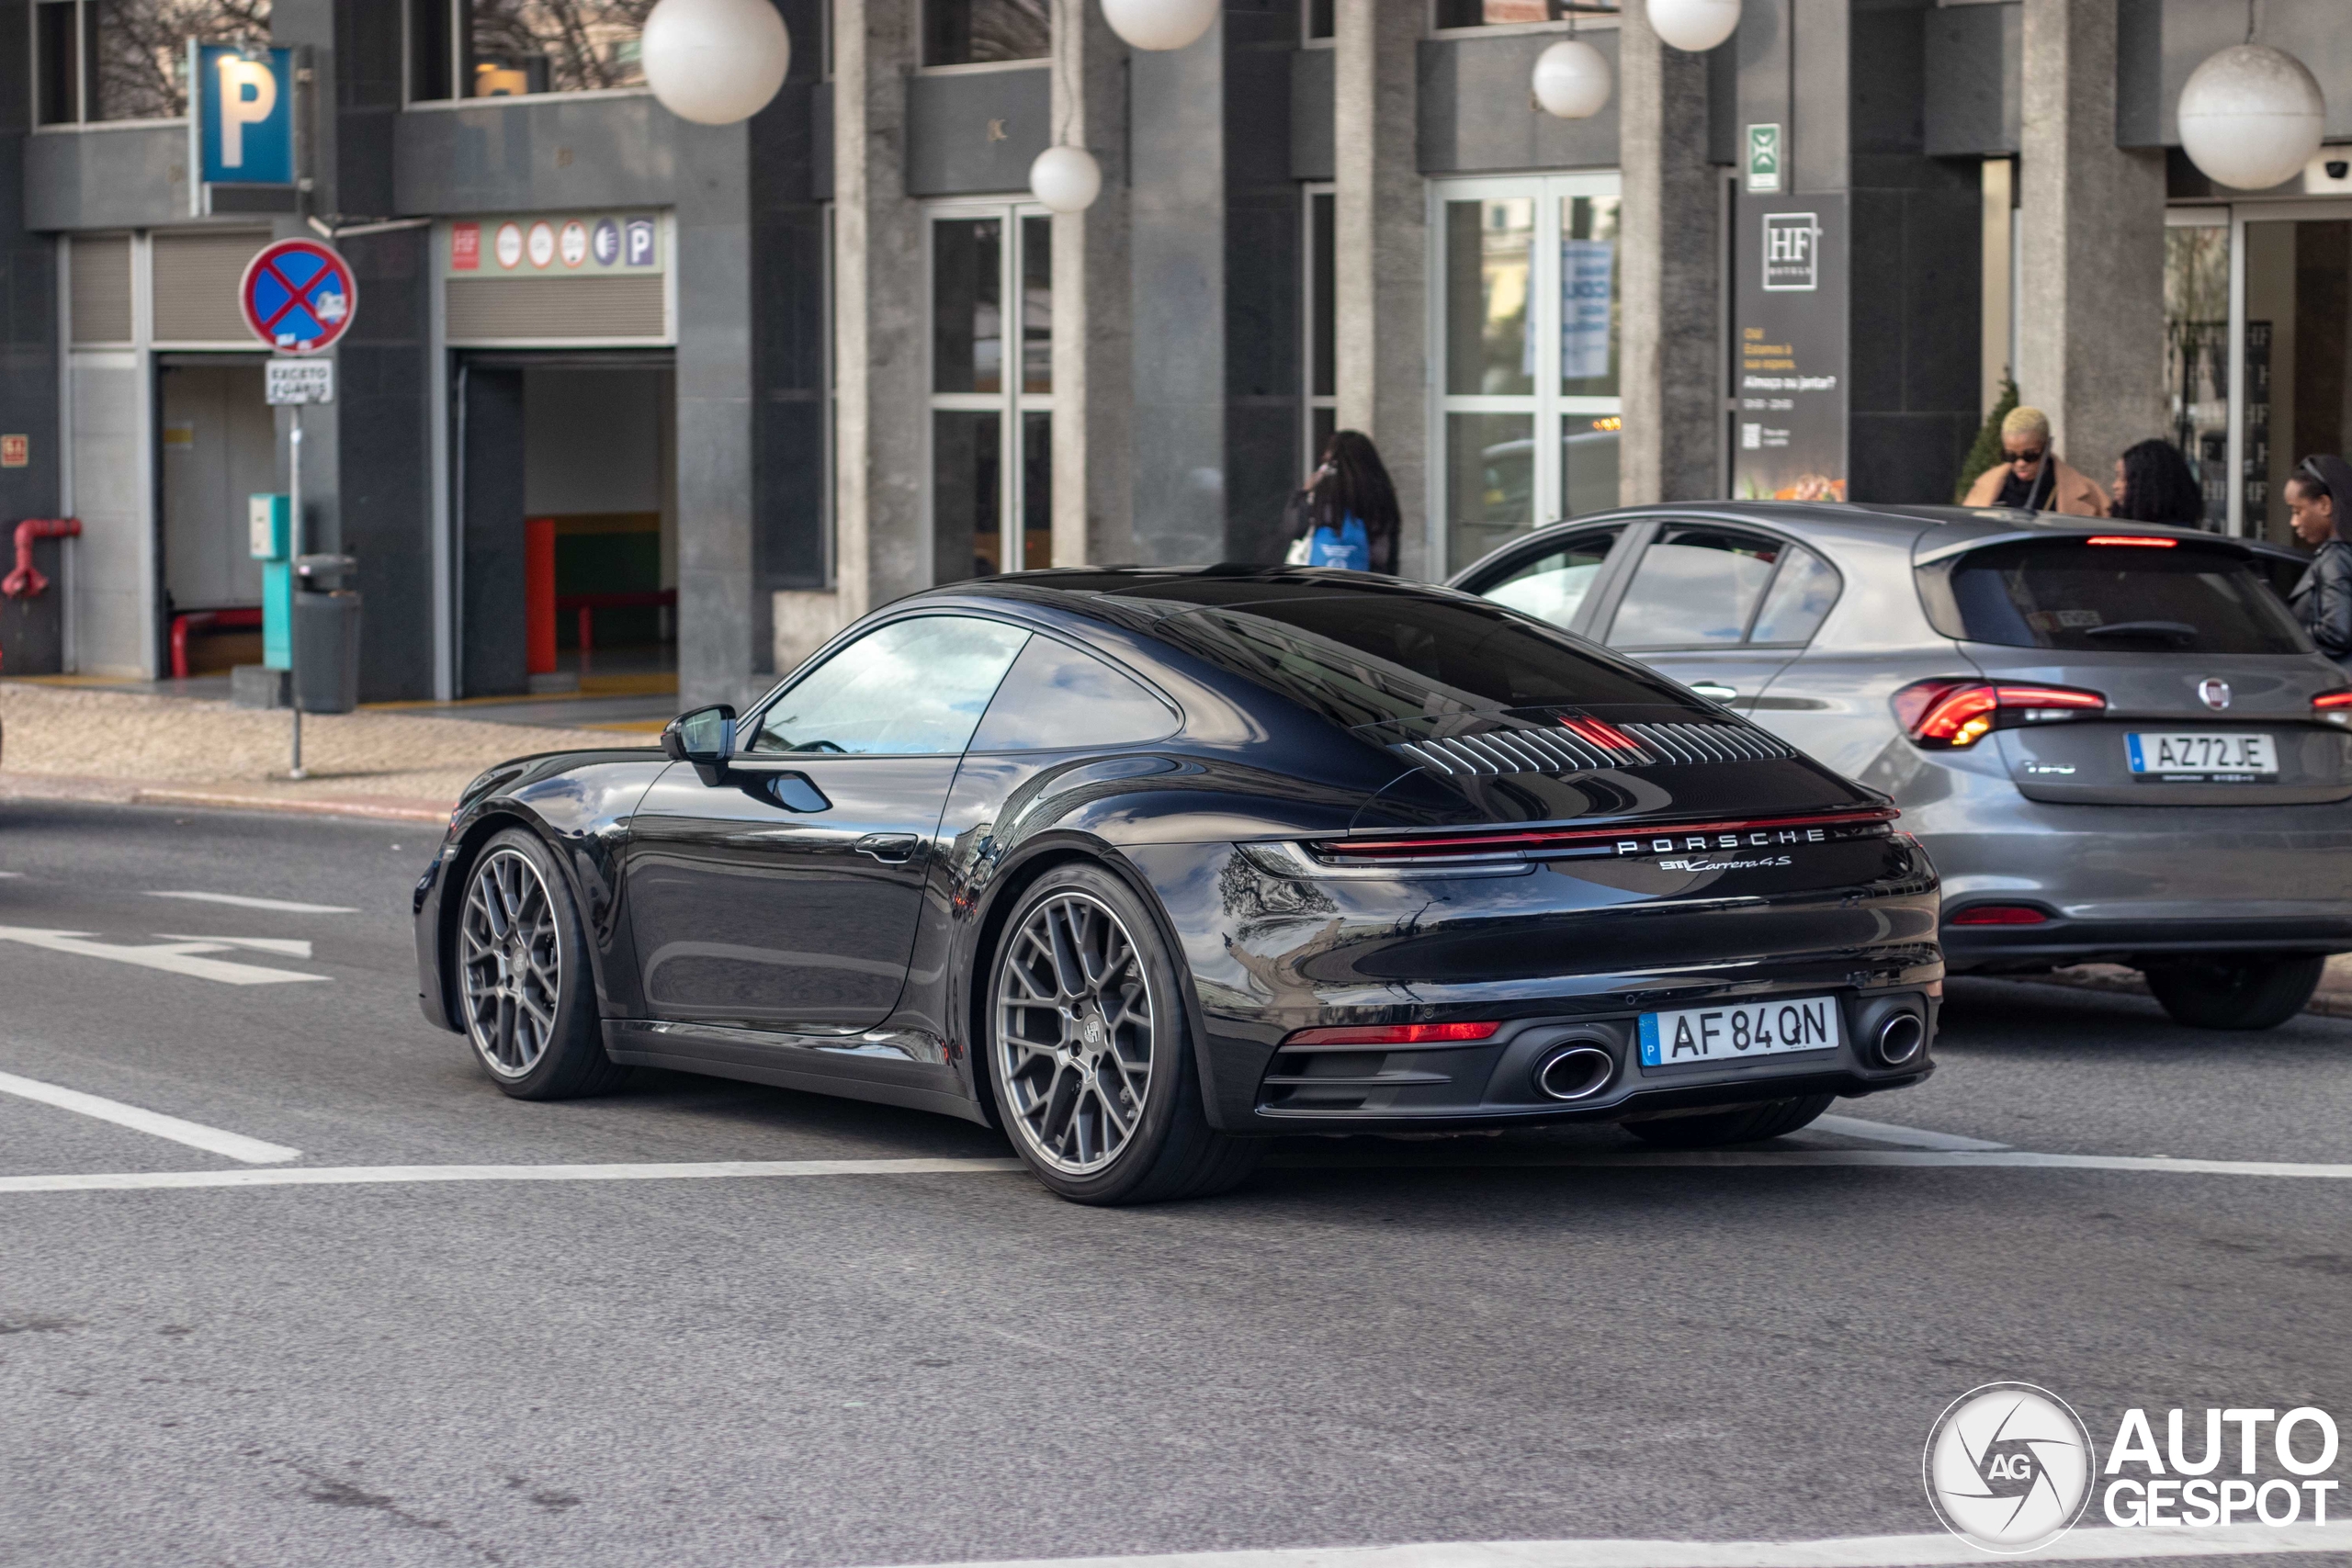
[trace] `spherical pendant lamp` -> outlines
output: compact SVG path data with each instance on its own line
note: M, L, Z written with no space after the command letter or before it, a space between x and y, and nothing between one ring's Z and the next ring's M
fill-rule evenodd
M1182 50L1204 35L1220 12L1222 0L1101 0L1105 19L1118 37L1136 49L1157 51Z
M1574 119L1590 118L1607 104L1613 87L1613 73L1607 58L1592 46L1577 38L1553 43L1539 58L1532 73L1532 94L1544 110L1557 118Z
M1076 213L1088 209L1098 197L1103 182L1099 162L1084 149L1069 146L1054 146L1043 151L1032 164L1030 187L1038 200L1053 212Z
M726 125L747 119L773 100L790 69L790 39L782 18L770 0L659 0L643 25L640 48L645 78L655 97L678 117L702 125Z
M2184 85L2177 107L2182 148L2198 168L2219 184L2244 190L2264 190L2295 176L2320 149L2324 122L2324 96L2310 70L2299 59L2269 47L2247 43L2222 49L2198 66Z
M1739 25L1742 0L1647 0L1646 12L1651 27L1662 40L1679 50L1693 52L1710 51L1729 39Z

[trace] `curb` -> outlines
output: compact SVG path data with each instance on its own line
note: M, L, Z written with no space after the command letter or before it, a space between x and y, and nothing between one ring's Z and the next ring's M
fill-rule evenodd
M65 775L0 775L0 801L17 800L244 811L392 821L446 827L452 807L428 800L398 797L288 796L197 787L142 787L128 781Z

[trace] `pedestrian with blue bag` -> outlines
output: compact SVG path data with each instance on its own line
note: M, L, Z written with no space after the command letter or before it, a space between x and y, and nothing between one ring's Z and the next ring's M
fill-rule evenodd
M1356 430L1339 430L1328 441L1318 467L1284 510L1292 538L1285 559L1288 564L1395 574L1400 516L1393 483L1371 439Z

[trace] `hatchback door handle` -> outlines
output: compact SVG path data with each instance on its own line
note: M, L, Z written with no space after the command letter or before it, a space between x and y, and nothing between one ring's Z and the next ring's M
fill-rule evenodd
M1702 680L1691 682L1689 688L1697 694L1717 704L1728 704L1737 699L1738 694L1736 689L1717 682Z
M920 836L910 833L873 833L861 838L854 846L856 851L887 864L903 864L912 858L920 844Z

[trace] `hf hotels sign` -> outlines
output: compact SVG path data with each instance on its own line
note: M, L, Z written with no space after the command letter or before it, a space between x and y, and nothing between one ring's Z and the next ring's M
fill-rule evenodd
M218 186L293 186L296 181L295 137L297 71L292 50L190 43L189 69L194 104L191 123L198 212L204 211L203 190Z

